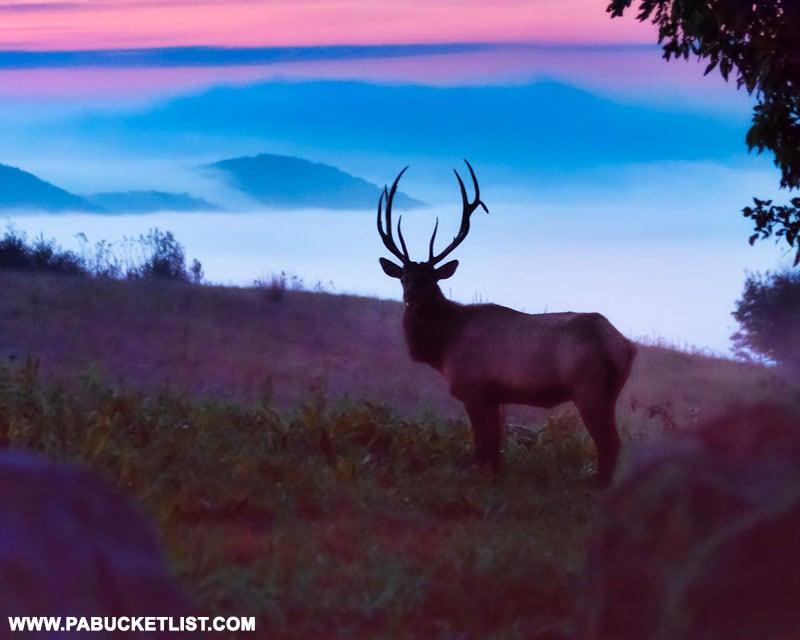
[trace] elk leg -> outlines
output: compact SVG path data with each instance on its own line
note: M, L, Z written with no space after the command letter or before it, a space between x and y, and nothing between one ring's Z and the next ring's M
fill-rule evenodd
M615 422L615 414L616 396L610 401L605 398L600 397L587 400L575 402L585 426L593 439L597 453L598 462L597 469L597 481L599 486L604 487L608 486L612 479L620 449L620 441Z
M494 470L498 470L500 466L500 453L502 434L502 416L499 404L479 401L471 401L464 404L469 416L473 432L476 462L481 465L490 465Z

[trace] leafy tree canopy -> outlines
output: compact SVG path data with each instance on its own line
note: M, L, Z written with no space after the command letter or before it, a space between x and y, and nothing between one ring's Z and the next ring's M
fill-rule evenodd
M745 139L750 150L771 151L781 172L781 188L800 189L800 0L637 0L639 21L650 21L657 26L665 59L696 57L707 62L706 75L717 67L726 81L733 74L738 85L757 97L752 124ZM753 220L755 227L750 242L773 235L799 248L794 263L800 263L800 198L793 198L788 205L773 205L772 201L754 198L754 205L743 208L744 215ZM607 8L613 17L621 16L635 0L611 0Z
M747 278L741 298L737 301L735 310L732 314L741 327L732 337L736 353L741 356L768 360L776 363L793 375L800 374L800 272L791 272L761 275L752 275Z

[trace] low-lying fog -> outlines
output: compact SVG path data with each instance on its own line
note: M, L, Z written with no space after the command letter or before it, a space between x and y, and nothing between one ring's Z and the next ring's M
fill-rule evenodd
M671 174L667 184L653 167L644 168L636 181L597 180L596 199L587 200L585 184L573 198L567 176L561 190L554 185L522 203L504 202L499 184L480 183L491 214L475 211L469 237L452 256L461 262L455 277L442 283L445 294L461 302L492 301L530 312L573 310L602 312L629 337L663 338L682 346L691 345L729 354L729 335L737 328L730 314L742 290L746 271L773 269L781 265L781 254L770 241L747 245L750 224L738 212L751 193L758 193L760 175L718 168L674 165L660 169ZM81 247L76 235L83 232L92 244L100 239L118 243L124 236L137 237L154 227L172 232L186 250L187 261L200 259L208 282L246 286L284 271L301 279L308 290L319 284L328 291L399 299L400 283L385 276L378 265L378 256L388 256L377 235L375 211L270 210L245 212L181 213L111 216L85 214L21 215L7 219L31 239L41 234L74 251ZM424 259L436 216L440 219L437 248L454 236L461 210L457 186L450 174L450 203L404 213L403 230L413 258ZM709 180L730 189L716 188L713 196L703 197L702 183ZM679 206L697 211L691 217L672 215ZM415 179L408 175L407 193L417 195ZM685 190L674 190L675 177L683 174Z

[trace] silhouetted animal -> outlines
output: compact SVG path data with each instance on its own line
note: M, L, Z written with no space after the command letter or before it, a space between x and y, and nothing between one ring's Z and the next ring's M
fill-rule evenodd
M621 445L615 423L616 400L629 374L636 348L599 313L563 313L527 314L494 304L462 305L446 299L437 283L453 275L458 265L457 259L436 266L465 239L469 231L471 214L479 207L488 210L480 198L479 185L471 166L467 161L476 196L470 201L460 175L455 172L461 192L463 208L459 231L450 244L436 255L434 249L438 218L430 242L428 259L423 262L411 261L398 220L397 231L401 250L394 241L392 227L392 203L400 179L408 167L401 171L390 189L385 187L378 204L378 231L386 248L401 262L400 266L382 257L380 263L386 275L401 280L405 305L403 323L408 350L413 360L428 364L442 373L453 396L464 403L471 422L477 462L499 468L503 424L500 406L507 403L551 407L569 400L574 402L595 444L598 457L598 482L604 486L611 481Z

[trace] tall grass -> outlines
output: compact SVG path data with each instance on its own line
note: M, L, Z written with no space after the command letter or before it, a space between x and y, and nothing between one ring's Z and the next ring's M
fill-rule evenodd
M572 580L582 561L583 540L593 507L593 494L588 488L594 452L574 412L558 413L540 433L512 432L505 449L505 472L497 475L470 466L471 443L467 423L430 416L408 421L380 404L344 402L328 398L322 385L307 390L305 399L289 412L274 409L269 387L250 403L182 393L165 388L151 394L109 385L95 371L86 371L69 389L41 379L36 358L30 357L18 366L0 369L0 440L6 446L34 448L52 457L94 467L141 502L156 524L171 563L208 614L258 615L259 637L295 637L568 638L571 632Z
M78 252L64 250L52 239L48 240L41 235L32 241L28 240L26 234L18 231L9 223L0 242L0 268L24 270L119 279L161 279L180 280L201 283L204 277L202 265L196 258L187 268L184 248L170 231L163 232L155 227L137 238L124 237L117 245L104 240L91 244L84 233L76 235L81 245Z

